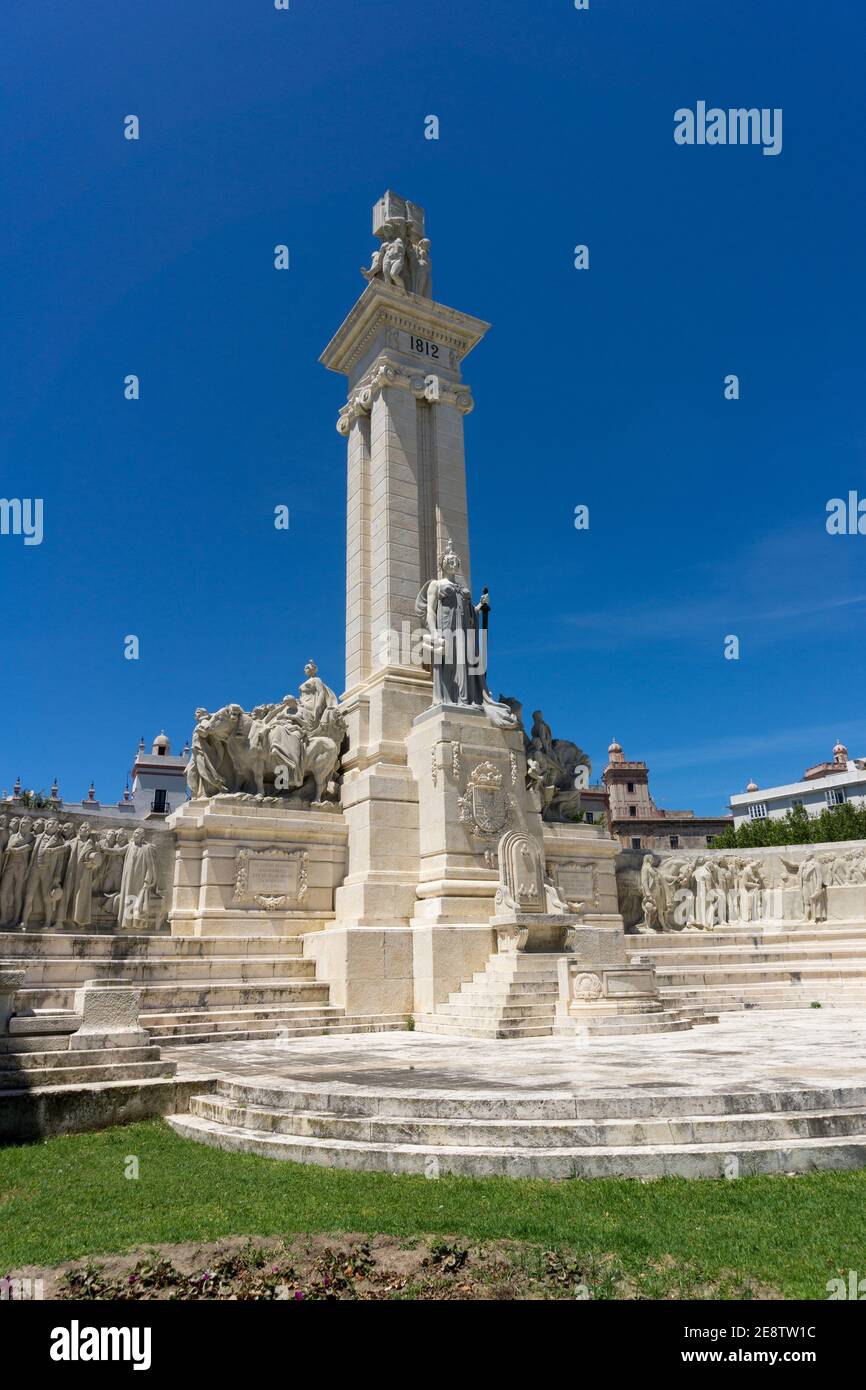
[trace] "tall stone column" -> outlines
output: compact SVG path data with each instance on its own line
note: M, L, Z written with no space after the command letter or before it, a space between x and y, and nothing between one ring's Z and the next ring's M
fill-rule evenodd
M423 624L414 610L420 588L436 574L437 561L449 537L459 549L469 579L468 527L462 417L472 408L471 394L461 379L461 363L489 326L377 275L373 277L322 356L323 365L348 377L348 396L336 426L348 442L346 688L341 702L349 727L349 750L343 761L343 809L349 829L349 872L337 895L337 923L346 928L406 929L414 914L419 871L418 790L406 756L406 741L415 717L431 705L431 677L419 659L419 637ZM386 245L396 226L405 238L423 236L423 211L387 193L374 210L374 231Z

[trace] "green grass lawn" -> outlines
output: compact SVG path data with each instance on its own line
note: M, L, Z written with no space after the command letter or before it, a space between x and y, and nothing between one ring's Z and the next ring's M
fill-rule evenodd
M223 1236L342 1232L404 1236L448 1234L476 1241L505 1238L572 1250L587 1258L612 1254L624 1271L640 1279L661 1260L669 1267L668 1292L679 1279L682 1291L734 1275L777 1290L787 1297L826 1298L825 1282L842 1270L866 1270L866 1170L785 1178L763 1177L724 1181L668 1179L649 1183L627 1180L548 1182L504 1179L424 1178L346 1172L221 1152L178 1137L160 1120L0 1150L0 1274L25 1264L50 1265L78 1257L121 1252L146 1244L215 1240ZM124 1176L129 1155L138 1158L139 1179Z

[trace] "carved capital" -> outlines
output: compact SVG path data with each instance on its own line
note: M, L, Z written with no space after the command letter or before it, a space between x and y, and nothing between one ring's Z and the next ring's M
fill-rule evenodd
M391 387L409 391L418 399L434 404L445 404L453 407L463 414L469 413L475 407L470 391L463 385L453 386L435 374L425 376L408 374L402 367L383 357L378 359L369 376L354 392L340 412L336 428L341 435L348 436L355 422L363 415L369 415L376 397L386 388Z

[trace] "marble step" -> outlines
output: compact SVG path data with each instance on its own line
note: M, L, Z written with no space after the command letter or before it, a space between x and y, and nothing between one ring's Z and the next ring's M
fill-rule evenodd
M441 1035L470 1037L484 1039L497 1039L543 1037L551 1037L553 1027L553 1018L548 1022L513 1023L492 1021L487 1023L471 1015L461 1018L452 1018L438 1013L422 1015L416 1019L416 1031Z
M35 1068L24 1073L20 1071L0 1071L0 1092L48 1086L70 1086L88 1083L119 1081L129 1082L159 1077L174 1077L176 1064L167 1060L155 1061L129 1062L125 1060L121 1062L73 1066L62 1068L55 1067ZM109 1055L116 1058L124 1050L113 1050Z
M222 1124L261 1132L389 1144L411 1143L445 1147L469 1145L473 1147L577 1148L626 1145L630 1147L676 1143L737 1143L744 1140L866 1136L866 1106L840 1110L792 1111L659 1119L652 1116L598 1120L535 1120L415 1117L355 1116L311 1110L283 1110L235 1101L217 1093L192 1097L190 1114Z
M757 946L715 947L692 948L673 953L667 950L631 953L650 958L654 964L665 968L704 964L715 965L738 965L744 963L758 964L766 962L783 964L792 960L819 961L851 960L866 963L866 941L861 943L841 942L829 946L813 945L805 946L795 943L772 948L765 942Z
M558 994L558 981L555 977L551 979L543 978L536 980L519 980L511 981L494 976L482 974L479 978L464 982L454 993L475 996L481 994L504 998L511 996L529 997L537 995L542 996Z
M866 991L860 993L849 990L798 990L792 986L785 990L769 987L727 991L714 989L696 990L671 989L660 992L663 1002L682 1010L697 1008L724 1011L758 1008L769 1009L783 1009L810 1008L817 1004L823 1007L858 1007L866 1005Z
M343 1015L344 1010L332 1004L314 1004L257 1005L220 1009L201 1009L181 1010L164 1013L147 1013L147 1028L154 1036L164 1028L193 1027L201 1025L214 1026L222 1022L227 1023L244 1022L253 1023L264 1020L317 1019Z
M678 950L718 943L723 946L800 943L821 945L835 940L866 941L866 921L838 921L821 926L804 924L791 929L728 927L709 930L689 930L643 933L627 933L625 938L627 951L658 950Z
M799 960L778 966L759 964L743 964L736 966L718 966L710 965L677 967L666 963L662 966L656 965L656 977L660 989L676 983L737 984L815 980L854 980L866 982L866 960L859 964L843 963L816 963Z
M683 1011L661 1009L656 1013L616 1015L605 1017L589 1018L585 1020L572 1019L566 1024L554 1028L555 1035L587 1037L627 1036L690 1031L695 1021ZM707 1024L719 1022L717 1016L705 1014L699 1021Z
M771 1139L717 1143L588 1146L541 1149L504 1144L500 1147L373 1142L271 1133L256 1129L227 1125L191 1113L170 1115L167 1119L178 1134L230 1151L252 1153L273 1158L357 1170L426 1175L501 1176L560 1180L599 1177L654 1177L671 1176L716 1178L730 1175L732 1160L736 1161L739 1175L861 1168L866 1166L866 1123L860 1135Z
M650 1091L626 1086L617 1092L555 1091L516 1092L432 1090L403 1085L388 1086L362 1085L342 1086L332 1081L220 1079L215 1093L236 1102L287 1111L295 1110L373 1117L389 1116L401 1118L559 1120L660 1119L851 1109L866 1109L866 1085L783 1088L768 1087L739 1091L700 1089Z
M303 939L297 936L222 936L204 937L143 934L92 934L67 931L57 932L0 932L0 959L50 957L129 959L135 958L164 959L203 958L216 955L249 958L256 955L298 957L303 956Z
M510 1022L530 1022L536 1018L540 1021L551 1020L555 1014L555 1000L547 1004L534 1001L523 1004L510 1004L502 1005L495 1001L456 999L452 997L452 1001L437 1006L436 1015L443 1017L459 1017L472 1016L484 1021L495 1018Z
M560 953L531 952L526 951L512 954L507 952L497 953L491 956L483 970L476 973L481 974L500 973L511 977L533 976L546 973L556 977L558 969L558 962L561 957Z
M28 1048L0 1053L0 1077L12 1072L20 1074L36 1070L62 1070L74 1067L100 1065L110 1061L117 1062L121 1054L124 1062L133 1063L159 1061L161 1057L160 1048L154 1044L121 1049L99 1049L70 1051L68 1047L46 1049L43 1045L41 1050Z
M311 980L276 979L261 982L223 981L173 983L160 985L144 985L142 989L142 1012L164 1013L187 1009L223 1008L239 1005L287 1004L292 1002L329 1003L329 985ZM41 987L29 988L25 986L17 996L17 1012L37 1010L72 1010L75 988ZM148 1022L142 1018L143 1027Z
M228 981L250 981L278 979L314 979L316 967L314 960L288 956L240 958L215 956L169 959L136 958L124 960L95 958L74 959L44 956L28 962L24 988L79 985L89 978L110 979L126 983L145 984L176 983L180 985Z
M311 1038L329 1035L348 1035L406 1030L406 1016L359 1016L353 1019L342 1017L315 1022L294 1024L275 1023L258 1025L242 1025L237 1028L228 1027L224 1030L191 1035L165 1035L161 1040L164 1053L178 1046L185 1048L208 1043L217 1044L241 1041L266 1042L285 1039Z

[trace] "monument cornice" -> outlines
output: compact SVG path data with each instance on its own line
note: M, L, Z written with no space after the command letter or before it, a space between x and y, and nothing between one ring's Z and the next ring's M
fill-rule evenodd
M377 332L386 327L435 338L453 352L455 368L477 344L489 329L489 323L436 302L376 281L371 281L318 360L330 370L350 375L361 360Z

